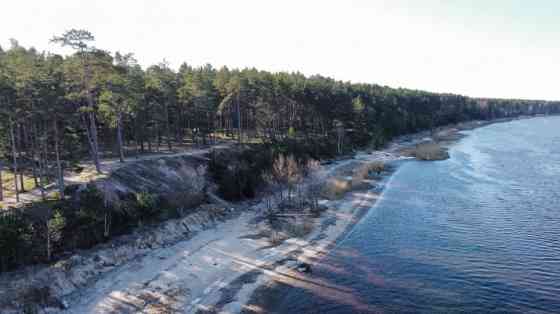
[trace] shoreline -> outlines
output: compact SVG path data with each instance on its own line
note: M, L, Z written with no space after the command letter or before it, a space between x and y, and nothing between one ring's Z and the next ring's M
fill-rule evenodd
M327 245L325 254L311 263L313 264L317 263L331 251L352 232L354 228L370 210L374 208L380 198L396 172L397 172L401 165L400 160L408 154L407 149L413 147L415 142L422 141L428 138L432 141L435 136L429 135L425 131L414 134L404 136L407 142L413 142L404 144L402 138L396 140L391 143L390 147L380 152L390 152L395 154L395 159L388 163L399 163L398 165L392 166L389 172L383 175L380 187L370 189L365 193L375 199L367 206L357 206L352 213L352 223L348 224L339 234L333 234L335 238ZM295 287L285 282L277 281L276 283L272 277L265 280L252 291L250 296L239 313L247 314L260 313L271 313L267 310L276 306L282 300L282 296ZM504 119L496 121L474 121L456 125L441 128L436 135L439 137L438 141L445 150L468 135L463 134L462 132L484 127L493 124L507 122L524 118L517 118L515 119ZM352 203L355 199L354 192L349 191L341 201L343 206ZM305 278L305 274L300 273L296 271L292 271L291 275L303 281L309 281L309 278ZM341 296L352 299L351 295ZM338 294L338 291L331 291L330 293Z
M297 256L296 260L310 264L312 268L331 252L353 231L355 226L365 217L381 198L387 186L400 166L400 164L396 166L392 166L390 170L383 174L379 179L377 187L372 187L364 191L350 191L340 200L333 204L337 209L333 209L343 215L350 215L339 229L329 230L324 230L324 236L329 239L328 243L315 245L321 248L321 254L302 254ZM245 314L254 313L271 313L264 310L264 306L268 307L281 301L281 296L293 288L316 288L320 287L326 294L339 294L341 298L352 298L352 295L345 295L339 291L323 287L321 282L314 282L303 273L292 267L288 267L281 265L276 269L274 274L261 274L266 277L261 279L261 283L252 290L249 297L243 296L247 299L241 310L233 313L241 313ZM291 280L283 280L282 276L290 276ZM322 220L329 219L323 215L318 219ZM399 158L389 162L399 162ZM199 312L202 313L219 313L217 312Z
M269 282L255 289L251 297L244 310L240 312L244 314L265 313L286 313L274 311L276 308L286 304L283 297L294 290L299 290L303 292L296 292L296 295L307 299L305 293L306 287L301 287L282 282ZM336 286L334 282L330 283L321 281L321 277L306 276L305 274L299 274L302 281L317 281L322 284L318 286L318 290L311 290L310 295L316 295L320 298L326 296L335 300L342 300L341 304L351 304L362 313L376 313L380 310L368 308L367 305L359 302L353 303L352 295L341 293L338 291L329 291L325 284ZM513 119L506 119L484 123L476 127L460 128L454 131L455 127L449 127L442 131L447 132L451 130L440 143L446 148L456 144L471 134L464 134L463 131L469 131L495 124L527 119L540 118L538 117L521 117ZM345 237L354 230L355 225L350 225L333 244L334 248L340 241L344 241ZM399 164L395 170L386 176L387 180L380 192L381 196L401 165ZM375 204L370 208L364 209L363 212L357 212L355 217L358 222L371 210L375 208ZM314 305L311 298L308 304ZM325 268L325 265L317 265L321 268ZM334 267L332 271L338 271ZM283 311L287 308L283 307Z
M299 263L313 264L328 254L340 239L349 233L352 229L375 204L384 190L385 184L373 189L362 189L346 192L341 200L325 201L329 208L314 220L314 226L309 234L303 238L292 237L279 244L272 244L263 233L269 231L258 219L263 213L262 201L228 214L226 220L204 222L197 232L180 241L139 250L139 255L114 264L119 248L90 251L94 260L100 259L99 264L85 265L83 256L78 269L63 272L66 278L54 277L45 279L71 294L62 294L63 313L131 313L157 311L210 313L225 312L259 313L259 308L250 304L254 296L264 289L273 281L310 285L315 284L301 280L305 276L297 270ZM337 161L326 167L330 177L344 176L364 163L393 161L407 158L402 153L403 148L411 147L431 136L428 130L394 139L388 148L368 153L361 152L350 159ZM503 121L473 122L443 127L435 135L442 135L444 142L452 143L463 137L459 132ZM161 231L179 232L178 228L183 222L179 220L162 224ZM101 268L97 277L85 281L77 271L90 272L92 267ZM60 308L43 308L44 313L60 313ZM387 183L395 171L384 175Z

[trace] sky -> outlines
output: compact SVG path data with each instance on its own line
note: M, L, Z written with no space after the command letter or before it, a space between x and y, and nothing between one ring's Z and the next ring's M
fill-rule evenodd
M11 37L24 46L62 54L70 52L48 42L50 38L72 28L87 29L96 36L96 47L113 52L132 52L144 67L166 60L176 69L183 61L195 66L210 63L216 67L251 67L271 71L298 71L308 75L319 74L341 80L460 94L475 97L515 98L560 100L560 86L556 77L560 75L560 1L554 0L249 0L162 0L158 1L136 0L55 0L15 0L4 3L0 12L0 46L8 48Z

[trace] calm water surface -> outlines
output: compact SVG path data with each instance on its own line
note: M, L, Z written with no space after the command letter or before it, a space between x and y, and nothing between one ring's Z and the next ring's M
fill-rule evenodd
M327 258L318 265L303 285L283 289L284 297L267 312L284 313L560 313L560 117L547 117L496 124L469 132L469 136L453 146L450 152L451 159L439 162L405 162L390 180L382 198Z

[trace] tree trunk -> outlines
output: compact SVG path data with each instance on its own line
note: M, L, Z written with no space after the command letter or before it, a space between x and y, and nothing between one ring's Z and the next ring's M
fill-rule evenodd
M44 128L45 132L45 138L41 142L39 148L38 146L40 163L39 172L39 180L40 184L39 184L41 192L41 198L45 201L45 187L48 182L48 170L49 164L48 160L47 143L46 135L47 133L48 127Z
M156 152L159 152L160 150L161 140L161 136L159 128L159 123L156 122Z
M90 139L90 145L92 157L97 172L102 173L99 159L99 155L98 140L97 131L95 119L94 108L93 96L92 96L89 84L90 72L89 63L87 59L87 54L85 54L85 58L84 63L85 73L84 82L85 84L88 108L89 109L87 115L89 119Z
M35 186L35 188L41 188L38 176L40 176L40 163L39 166L39 170L36 169L38 164L36 160L37 152L37 148L36 141L37 135L36 124L31 121L31 130L30 134L28 134L29 139L27 140L30 142L31 148L31 158L32 174ZM39 171L39 175L37 172Z
M23 171L21 171L19 172L20 180L20 191L23 192L27 192L25 191L24 180L24 176ZM21 151L20 153L20 160L21 158Z
M51 259L51 237L48 222L47 220L47 227L46 225L47 232L46 236L47 244L47 261L50 261Z
M238 92L237 97L237 106L236 106L238 126L238 141L240 145L242 142L242 131L241 120L240 105L239 98L240 96Z
M23 133L23 129L21 124L18 124L16 128L17 135L15 136L16 140L17 138L16 147L19 146L18 154L20 161L24 161L24 159L22 155L25 148L25 145ZM20 180L20 192L25 192L24 179L24 175L23 166L20 165L21 171L19 172Z
M44 177L43 185L44 185L48 184L49 180L49 168L48 149L48 141L47 136L46 138L47 133L45 133L45 137L42 144L44 160L43 169L43 179Z
M0 162L0 201L2 201L4 200L3 187L3 179L2 174L3 168L3 164L4 163Z
M111 218L111 213L109 212L105 212L104 217L104 235L107 239L110 235Z
M124 163L124 151L123 147L122 128L122 113L119 111L117 114L117 139L119 151L119 158L121 163Z
M152 150L152 139L150 135L151 134L148 134L147 139L148 148L148 152L151 152Z
M90 147L90 154L95 166L98 173L102 173L100 171L100 166L98 170L98 161L96 162L98 159L97 151L95 148L95 142L93 141L93 137L92 130L89 124L88 125L88 120L83 114L82 116L82 120L85 126L87 139L88 139L88 143Z
M166 103L164 106L165 113L166 125L167 140L168 150L170 151L172 150L171 137L171 133L169 117L169 111L168 106Z
M98 142L97 129L96 127L95 116L93 112L93 104L91 104L91 110L88 114L90 124L92 141L92 146L94 161L95 166L98 173L102 173L99 159Z
M14 124L11 120L10 123L10 133L12 148L13 165L14 185L14 189L16 197L16 202L20 201L19 195L19 191L17 185L18 182L17 177L18 170L17 165L17 150L15 140L14 128Z
M58 124L56 116L53 121L54 132L55 150L57 169L57 174L58 186L59 194L61 199L64 199L64 188L65 190L64 183L64 177L61 160L60 161L60 156L58 132Z
M41 193L41 199L44 200L46 199L45 192L45 188L44 188L46 184L45 175L44 169L42 165L39 168L39 175L38 173L39 179L39 183L38 185L36 184L39 188ZM38 155L41 156L41 154Z
M145 152L144 141L144 136L141 132L139 127L140 123L138 120L135 120L135 124L134 122L135 128L135 139L139 148L139 152L137 153L138 155Z

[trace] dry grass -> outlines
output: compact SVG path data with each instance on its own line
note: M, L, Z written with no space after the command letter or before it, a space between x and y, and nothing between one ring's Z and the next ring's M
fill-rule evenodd
M374 162L368 163L361 165L354 170L352 176L352 187L355 188L363 186L363 181L371 176L372 173L380 174L385 168L385 164L379 160Z
M3 187L4 197L11 197L15 196L14 187L14 179L13 172L4 170L2 171ZM23 175L24 182L23 180L25 190L27 191L31 190L35 188L35 183L33 178L29 176ZM19 181L20 177L18 174L18 188L20 185Z
M449 155L446 149L439 144L434 142L429 142L423 143L417 145L415 150L414 155L417 159L430 161L435 160L444 160L449 158Z
M275 230L270 230L268 233L268 239L271 245L273 246L277 246L282 244L288 237L282 232Z
M385 170L385 164L381 161L373 161L375 162L363 163L358 165L354 165L353 168L347 169L340 173L335 177L330 178L326 180L322 187L321 196L327 199L334 200L342 198L344 194L352 190L358 189L363 187L367 184L364 180L368 179L373 173L378 175Z
M283 227L284 231L291 237L303 238L309 234L313 229L315 224L312 218L306 217L302 219L297 219L294 221L285 223Z
M336 177L338 178L329 178L326 182L322 190L321 195L325 198L330 200L334 200L342 198L344 194L352 189L352 181L347 179Z

